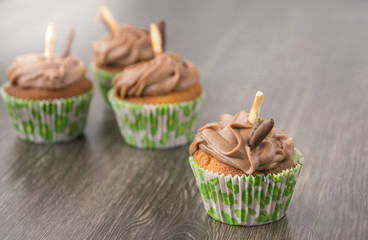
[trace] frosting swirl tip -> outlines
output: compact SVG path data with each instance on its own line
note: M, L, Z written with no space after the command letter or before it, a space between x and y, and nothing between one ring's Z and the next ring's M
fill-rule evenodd
M189 149L189 153L192 155L199 149L221 161L226 164L241 170L246 174L252 174L256 171L265 171L275 168L280 162L291 160L291 156L294 148L293 140L289 137L281 130L274 127L274 119L265 119L259 118L254 127L248 120L249 113L242 111L235 115L225 114L221 115L218 122L209 123L199 129Z
M194 64L188 61L182 61L176 54L169 52L164 52L156 55L152 60L136 64L123 69L113 80L113 84L117 95L121 98L149 96L159 96L167 94L171 92L180 92L190 87L199 81L199 76L198 71Z
M119 25L117 28L117 34L110 33L100 38L100 39L93 43L94 55L94 59L99 66L111 67L118 68L122 68L142 61L146 61L153 58L154 54L152 49L149 31L145 29L134 28L128 25Z
M72 56L68 56L64 58L58 57L47 57L41 54L33 53L17 57L7 70L7 75L11 85L23 88L59 89L60 89L72 84L82 78L85 74L85 67L82 61Z

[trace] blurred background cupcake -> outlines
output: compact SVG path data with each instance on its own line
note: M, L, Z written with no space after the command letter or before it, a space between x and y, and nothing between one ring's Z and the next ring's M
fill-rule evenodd
M105 101L109 104L107 97L107 93L112 87L112 80L118 72L122 71L125 67L144 61L152 59L154 55L151 43L149 30L136 28L128 25L118 25L115 21L110 11L105 7L100 7L97 18L97 20L102 20L105 24L109 31L109 33L93 43L93 47L94 53L91 65L91 69L95 80ZM163 35L164 33L165 23L160 20L159 25Z
M234 116L226 113L220 117L219 122L210 123L199 129L189 150L191 156L189 160L200 191L205 208L209 215L219 221L233 225L259 225L275 221L284 216L290 203L296 181L301 171L303 158L301 154L294 146L293 140L280 129L273 128L274 124L273 118L264 120L258 117L260 108L264 95L258 91L252 109L249 114L244 111L238 113Z
M117 121L123 137L127 143L138 148L157 149L175 147L186 143L191 139L199 112L203 99L203 92L200 84L198 71L194 64L188 61L182 61L176 54L168 52L163 52L161 35L159 29L155 24L151 24L151 35L152 45L156 56L151 60L127 67L113 79L114 88L109 91L109 99L116 116Z
M76 137L82 133L86 122L90 102L92 98L92 92L93 85L85 76L85 64L79 59L69 55L71 43L74 36L74 30L70 31L67 37L64 51L58 55L53 55L53 49L55 36L55 32L53 24L49 24L46 34L46 41L45 54L41 54L33 53L18 57L15 60L9 67L7 71L9 82L4 84L1 89L1 95L7 108L11 122L16 130L20 138L30 142L39 143L51 143L68 141Z

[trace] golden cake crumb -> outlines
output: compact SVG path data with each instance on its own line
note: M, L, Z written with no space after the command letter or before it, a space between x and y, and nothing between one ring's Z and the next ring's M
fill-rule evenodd
M234 176L239 175L237 176L248 175L239 169L233 167L222 162L218 160L212 156L207 154L203 151L203 150L199 149L193 154L193 160L201 167L206 170L211 171L215 173L224 174L225 176L230 175L234 177ZM291 160L286 160L281 162L280 162L276 167L270 170L261 171L257 171L252 174L254 176L258 174L262 174L266 175L270 173L272 174L276 174L295 166L294 162Z

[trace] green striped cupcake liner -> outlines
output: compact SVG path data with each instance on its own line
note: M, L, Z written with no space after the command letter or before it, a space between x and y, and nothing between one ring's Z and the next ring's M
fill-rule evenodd
M92 61L90 64L90 68L93 74L93 77L94 81L98 87L101 94L105 102L109 107L110 105L110 103L108 99L108 94L109 90L113 87L112 84L112 80L117 74L117 72L112 72L104 70L97 68L95 64Z
M0 92L10 117L10 121L20 138L26 141L34 143L47 143L49 144L68 141L74 139L82 133L86 123L89 107L93 94L93 90L77 96L63 99L45 100L28 100L16 98L8 95L4 89L8 84L6 83L1 87Z
M160 104L154 105L129 103L118 99L114 97L114 89L111 89L108 96L116 117L120 131L126 143L137 148L150 149L164 149L179 146L188 143L193 135L195 129L195 125L204 98L204 94L194 100L173 104Z
M276 221L283 217L288 209L297 179L301 171L303 164L303 156L295 147L292 157L292 159L297 166L283 171L277 174L269 174L265 176L261 174L254 176L250 175L236 176L227 175L215 173L205 170L195 163L192 156L189 157L189 162L192 168L206 210L209 215L216 220L227 224L234 225L252 226L265 224Z

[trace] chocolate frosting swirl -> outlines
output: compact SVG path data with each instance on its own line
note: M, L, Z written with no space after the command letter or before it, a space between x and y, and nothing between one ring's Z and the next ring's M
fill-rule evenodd
M72 56L69 56L65 58L57 57L48 58L41 54L28 54L16 58L14 62L8 67L7 75L11 85L23 88L52 89L60 89L72 84L82 78L85 74L85 67L82 61Z
M199 76L198 71L194 64L188 61L181 61L177 55L168 52L166 53L161 53L152 60L127 67L113 79L113 83L117 95L121 98L147 96L158 96L167 94L171 92L182 91L190 87L198 82Z
M269 170L275 168L278 163L285 160L290 160L294 147L293 140L284 134L282 130L273 128L265 138L255 147L250 147L249 142L254 132L264 120L259 118L256 128L252 128L251 124L247 121L248 115L244 110L235 115L225 114L220 117L219 122L210 123L199 129L189 149L191 156L199 148L208 154L213 156L218 160L224 163L239 169L247 174L251 174L256 171Z
M123 25L119 27L119 32L117 36L113 36L111 33L101 38L93 44L94 54L94 59L99 66L111 67L118 68L122 68L142 61L151 60L154 56L153 50L151 45L150 34L149 30L143 29L138 29L127 25Z

